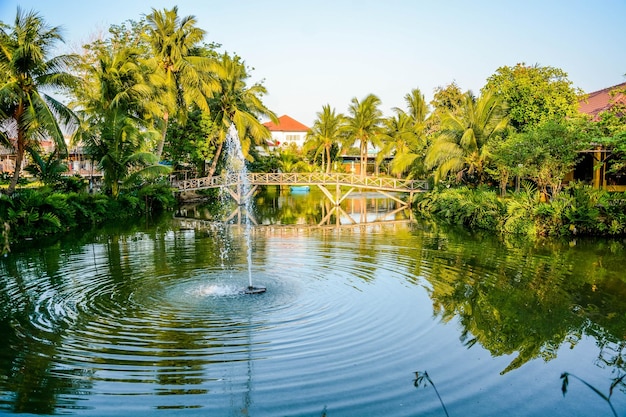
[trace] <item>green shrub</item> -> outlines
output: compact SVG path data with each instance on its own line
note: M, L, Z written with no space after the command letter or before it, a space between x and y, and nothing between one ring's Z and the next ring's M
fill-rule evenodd
M26 238L33 238L65 231L84 225L93 225L102 223L108 220L120 220L139 216L145 213L173 208L176 202L168 183L163 182L145 185L142 189L120 194L117 199L103 194L92 194L84 192L59 192L49 186L45 186L38 189L19 189L10 196L0 193L0 242L2 253L8 252L8 246L3 244L9 241L15 241ZM83 180L77 177L67 181L72 184L80 184Z
M506 198L499 197L494 190L484 188L472 189L466 187L452 188L443 188L418 196L416 210L421 216L435 218L446 223L460 225L470 228L497 231L505 233L525 235L533 237L544 236L597 235L620 235L626 233L626 193L611 193L578 183L572 184L550 201L542 202L534 184L525 183L523 191L511 194Z

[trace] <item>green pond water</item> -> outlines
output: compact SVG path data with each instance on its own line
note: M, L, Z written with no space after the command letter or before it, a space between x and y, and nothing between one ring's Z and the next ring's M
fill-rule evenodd
M335 210L318 194L269 191L257 197L253 214L231 205L219 213L204 206L187 206L162 219L116 225L50 240L24 243L0 260L0 414L108 416L445 416L444 410L431 384L415 387L416 372L428 371L450 416L612 416L608 403L577 379L571 379L566 396L561 393L561 373L573 373L608 396L612 381L626 373L626 241L581 239L564 242L527 243L456 230L412 220L409 212L374 194L355 194ZM610 397L618 415L626 415L626 390L618 384ZM268 290L256 296L242 293L249 279Z

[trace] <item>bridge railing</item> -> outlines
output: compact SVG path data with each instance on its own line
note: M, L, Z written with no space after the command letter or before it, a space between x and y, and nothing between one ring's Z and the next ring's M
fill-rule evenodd
M344 173L248 173L246 175L240 174L228 174L216 176L182 180L173 180L172 185L180 191L187 191L237 185L246 182L251 185L332 185L336 184L361 188L368 188L393 191L422 191L428 189L426 180L412 180L384 177L378 177L362 176Z

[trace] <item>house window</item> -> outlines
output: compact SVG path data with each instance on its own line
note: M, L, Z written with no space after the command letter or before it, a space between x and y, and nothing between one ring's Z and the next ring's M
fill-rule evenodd
M288 135L290 134L286 135L286 141L289 142L297 142L299 138L299 136L297 135Z

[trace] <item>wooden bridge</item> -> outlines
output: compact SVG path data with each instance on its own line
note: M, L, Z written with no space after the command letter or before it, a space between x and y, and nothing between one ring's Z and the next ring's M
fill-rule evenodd
M172 186L179 192L192 191L215 188L221 188L227 191L237 203L241 204L251 197L259 186L273 185L286 186L317 186L329 199L335 206L339 206L344 199L355 190L368 190L375 191L406 206L410 205L415 193L427 191L427 182L423 180L412 180L384 177L362 176L352 174L338 173L249 173L245 174L231 174L209 177L180 180L172 180ZM403 200L394 195L400 193L409 195L408 200ZM330 190L334 188L334 193Z

